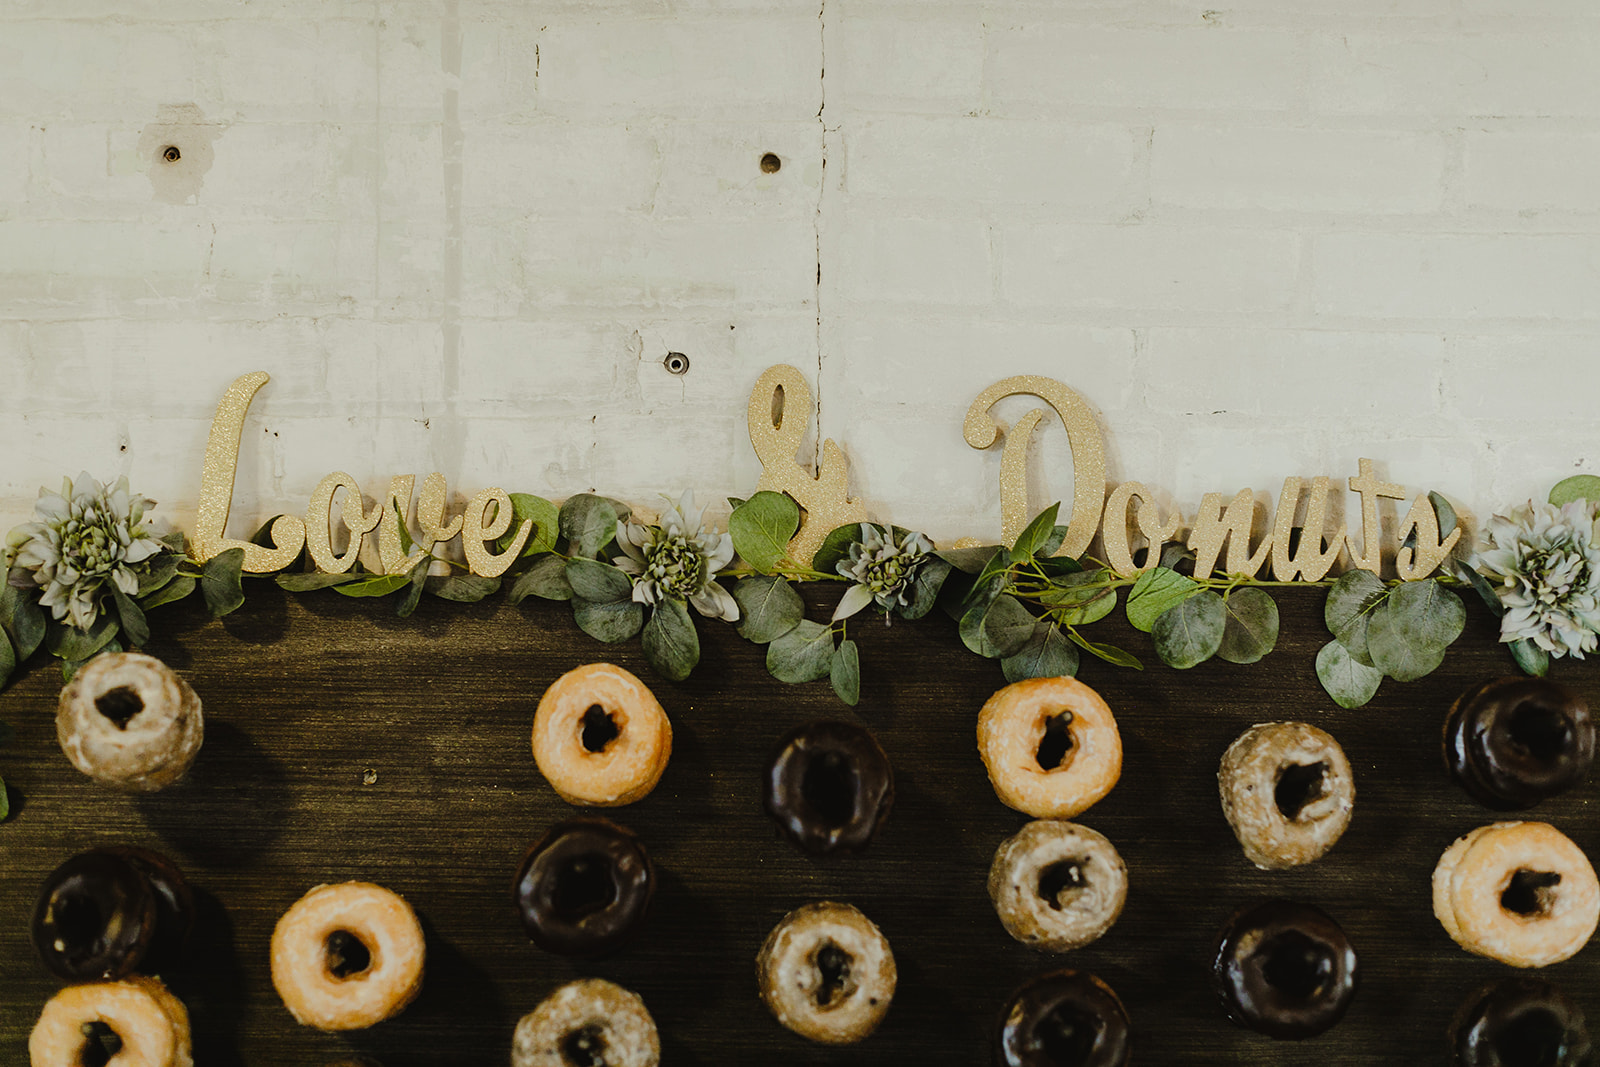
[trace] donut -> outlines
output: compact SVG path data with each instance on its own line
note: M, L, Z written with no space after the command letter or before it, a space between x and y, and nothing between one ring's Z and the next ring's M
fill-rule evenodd
M641 997L629 990L603 979L585 979L562 985L518 1022L512 1042L512 1067L570 1067L577 1064L600 1064L606 1067L655 1067L661 1059L657 1028Z
M328 1032L366 1028L401 1012L421 989L425 948L421 927L411 907L395 893L367 882L315 886L279 918L271 939L271 977L278 994L296 1021Z
M1216 939L1212 969L1212 985L1231 1020L1277 1039L1303 1039L1322 1033L1342 1019L1358 987L1357 955L1339 925L1323 911L1311 905L1283 900L1271 900L1242 908L1231 917Z
M1478 988L1461 1003L1450 1025L1449 1044L1456 1067L1505 1067L1516 1064L1536 1064L1542 1067L1579 1067L1590 1062L1592 1046L1582 1011L1554 985L1528 976L1511 976Z
M1585 854L1556 828L1540 822L1509 822L1480 828L1447 849L1435 871L1434 910L1448 933L1466 950L1519 967L1540 967L1569 958L1586 944L1600 921L1600 884Z
M995 793L1004 804L1036 818L1070 818L1084 811L1110 791L1120 775L1122 753L1119 733L1111 710L1094 690L1073 678L1032 678L1008 685L994 694L980 710L977 728L978 747Z
M1478 685L1455 700L1446 719L1443 745L1444 761L1452 779L1477 801L1495 810L1522 810L1570 789L1586 778L1595 755L1595 729L1586 701L1565 687L1541 678L1500 678Z
M788 913L769 934L756 957L760 995L780 1025L810 1040L829 1045L853 1044L872 1034L887 1012L898 980L895 962L887 940L876 926L853 906L830 901L805 905Z
M28 1045L31 1067L82 1067L86 1060L85 1054L98 1045L101 1050L120 1048L108 1062L115 1067L193 1067L189 1017L184 1005L156 978L139 976L115 982L74 985L64 988L47 1002L30 1036Z
M142 849L121 846L89 850L67 859L46 878L36 903L29 932L38 955L52 973L69 982L111 981L138 971L156 971L177 962L193 925L195 909L192 894L180 871L164 856Z
M672 731L670 720L648 687L630 672L608 663L581 666L561 676L543 694L536 710L532 732L532 750L538 768L562 799L574 805L621 806L642 799L657 785L671 755Z
M888 816L894 797L893 773L886 755L871 733L862 727L843 721L819 721L797 727L781 739L768 762L763 780L765 809L788 838L803 851L816 855L860 851L872 840Z
M1001 922L1014 939L1036 948L1060 953L1091 943L1109 930L1122 911L1127 891L1126 867L1109 839L1087 827L1063 821L1035 820L1004 841L996 851L988 877L988 892Z
M1351 767L1337 741L1319 728L1299 722L1275 722L1251 726L1230 745L1219 765L1218 781L1223 811L1247 858L1260 869L1279 869L1310 863L1328 851L1348 827L1353 807L1354 789Z
M1071 970L1062 970L1034 977L1014 991L1002 1010L995 1039L993 1061L1002 1067L1125 1067L1131 1053L1130 1025L1125 1008L1111 988L1093 974Z
M56 732L62 750L78 770L102 783L132 791L156 791L174 783L188 771L204 740L201 702L186 682L157 658L138 653L105 653L81 666L59 695Z
M519 867L513 893L527 936L546 951L572 956L598 955L614 950L635 936L647 916L655 886L654 868L642 842L631 830L605 819L587 818L558 823L527 851Z

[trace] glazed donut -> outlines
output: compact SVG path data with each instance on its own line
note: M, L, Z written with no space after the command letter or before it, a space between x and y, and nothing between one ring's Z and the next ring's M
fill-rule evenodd
M1486 682L1464 693L1452 706L1445 724L1443 749L1446 766L1453 780L1481 803L1496 810L1525 809L1568 790L1586 779L1595 754L1595 728L1585 701L1571 690L1542 678L1503 678Z
M1261 869L1278 869L1310 863L1328 851L1348 827L1353 807L1354 789L1351 767L1338 743L1326 732L1302 722L1276 722L1251 726L1232 743L1219 763L1218 780L1223 812L1249 860Z
M1272 900L1239 909L1223 928L1216 941L1211 982L1231 1020L1278 1039L1302 1039L1322 1033L1342 1019L1356 991L1359 977L1356 954L1338 923L1315 906L1283 900Z
M872 840L888 816L894 800L893 772L887 757L871 733L862 727L843 721L819 721L797 727L782 738L768 763L763 781L765 809L788 838L806 852L817 855L860 851Z
M1592 1047L1582 1011L1556 987L1547 982L1526 976L1511 976L1475 990L1462 1004L1452 1020L1448 1037L1456 1067L1502 1067L1522 1063L1551 1067L1579 1067L1589 1063Z
M62 690L58 701L57 734L62 750L78 770L103 783L128 790L155 791L175 783L189 769L203 741L203 720L200 700L186 682L157 658L138 653L105 653L84 664Z
M1094 690L1073 678L1032 678L1008 685L994 694L980 710L977 728L978 747L997 798L1010 807L1037 818L1069 818L1083 812L1110 791L1120 775L1122 753L1120 737L1111 710Z
M988 891L1000 920L1012 938L1036 948L1060 953L1091 943L1109 930L1122 911L1127 891L1126 867L1109 839L1087 827L1063 821L1035 820L1002 843L997 850L988 875Z
M857 1042L871 1034L887 1013L897 982L896 964L887 940L875 925L853 906L831 902L807 904L790 912L771 930L756 959L761 997L779 1023L795 1033L821 1044L839 1045Z
M156 978L140 976L116 982L75 985L64 988L46 1004L29 1038L30 1067L82 1067L85 1052L104 1030L115 1036L122 1046L109 1062L117 1067L193 1067L188 1013L182 1003Z
M644 845L631 830L604 819L586 817L557 824L525 853L514 887L514 897L527 935L542 949L564 955L598 955L618 948L635 935L645 920L655 888L654 869Z
M1540 967L1571 957L1587 943L1600 921L1600 884L1584 852L1551 825L1535 822L1511 822L1484 827L1447 850L1435 872L1435 914L1455 941L1467 950L1519 967ZM1449 885L1442 899L1438 887L1442 880Z
M603 979L584 979L559 987L518 1023L513 1037L512 1067L571 1067L576 1064L602 1064L606 1067L656 1067L661 1058L657 1027L639 995Z
M537 707L532 730L532 751L539 770L562 799L575 805L620 806L642 799L657 785L671 755L672 731L670 720L648 687L630 672L611 664L599 663L579 667L561 676L544 693Z
M1130 1025L1125 1009L1112 989L1091 973L1063 970L1033 978L1014 992L1001 1013L993 1060L1002 1067L1125 1067L1131 1053ZM1071 1059L1056 1054L1065 1051Z
M271 977L282 1001L298 1022L329 1032L366 1028L400 1013L421 989L425 948L422 931L412 908L395 893L371 883L349 882L315 887L286 911L276 924L271 941Z
M43 883L29 930L36 950L48 969L67 982L112 981L140 970L153 971L176 963L194 922L194 898L180 871L165 857L147 850L122 846L89 850L64 861Z

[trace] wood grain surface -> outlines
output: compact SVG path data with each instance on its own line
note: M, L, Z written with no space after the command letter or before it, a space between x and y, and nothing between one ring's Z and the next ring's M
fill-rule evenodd
M15 813L0 829L0 1064L25 1064L27 1032L58 985L33 956L27 929L40 881L67 856L94 845L131 842L170 854L200 892L202 920L187 969L166 976L191 1011L200 1066L322 1067L357 1052L386 1065L507 1064L514 1021L562 981L598 974L640 992L658 1021L666 1064L986 1064L995 1015L1009 991L1029 976L1064 965L1095 971L1121 995L1134 1021L1136 1064L1443 1064L1449 1016L1472 987L1512 969L1458 950L1430 914L1429 872L1451 839L1493 817L1446 780L1438 750L1447 705L1468 685L1513 670L1485 610L1470 604L1468 630L1435 674L1411 685L1387 681L1369 707L1343 712L1318 686L1312 659L1326 639L1320 589L1278 591L1284 634L1272 655L1249 667L1212 661L1184 673L1163 667L1118 612L1093 630L1151 664L1141 673L1086 659L1079 676L1102 692L1118 716L1126 753L1121 783L1080 820L1110 837L1125 859L1132 881L1125 914L1102 941L1060 957L1012 942L991 910L984 883L994 848L1026 820L996 801L974 747L975 712L1003 680L998 665L967 653L947 619L853 625L865 675L859 708L844 708L823 682L788 687L767 675L763 652L725 625L699 620L704 658L688 682L669 684L648 671L637 643L604 647L576 629L564 605L448 604L428 598L410 620L393 618L390 605L320 593L291 596L257 580L243 609L219 623L188 603L157 610L151 651L182 671L205 701L206 741L194 770L180 785L152 796L121 796L78 774L57 749L53 722L60 672L40 656L0 697L0 715L17 733L0 755ZM564 670L601 659L620 663L650 683L675 723L674 757L654 794L612 814L643 836L659 869L660 887L645 935L617 957L579 964L541 952L524 939L510 902L510 882L522 851L552 823L574 813L541 779L528 751L532 714L541 691ZM275 919L312 885L352 879L374 880L403 894L421 914L429 951L424 991L403 1015L365 1032L332 1036L296 1026L270 986L266 949ZM1229 1024L1205 981L1213 936L1235 907L1275 895L1317 903L1342 923L1359 952L1363 983L1348 1017L1327 1035L1303 1043L1277 1043ZM1336 735L1356 769L1357 797L1351 828L1328 856L1306 868L1264 873L1246 862L1220 811L1214 773L1223 750L1245 726L1274 719L1305 719ZM766 932L791 907L821 898L853 902L884 929L899 962L900 988L882 1029L852 1049L814 1047L775 1024L757 997L753 961ZM859 720L875 731L896 768L897 803L881 837L861 856L816 862L783 841L761 809L759 775L775 739L791 726L823 716ZM1594 782L1534 810L1593 855L1600 842ZM1600 981L1600 953L1592 948L1543 972L1592 1011ZM1554 675L1595 701L1597 672L1590 664L1560 661ZM837 587L805 590L812 618L826 619Z

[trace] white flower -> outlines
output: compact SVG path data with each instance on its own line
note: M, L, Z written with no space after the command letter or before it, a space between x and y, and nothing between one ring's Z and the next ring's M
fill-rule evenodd
M1600 625L1600 547L1594 543L1595 507L1580 499L1558 509L1550 505L1528 505L1507 516L1494 515L1484 534L1492 547L1477 556L1478 569L1497 584L1497 592L1506 610L1502 618L1501 642L1527 639L1557 658L1569 654L1577 658L1596 649Z
M165 546L146 531L141 521L145 512L155 502L130 494L125 476L109 489L84 472L75 481L66 479L59 495L42 488L35 506L36 520L14 528L7 537L8 580L13 586L43 588L40 605L50 608L56 620L65 620L82 631L94 624L107 580L130 597L138 591L138 576L133 568L159 553Z
M909 607L912 583L919 568L933 548L931 541L921 533L908 532L897 545L890 531L869 523L860 523L860 538L849 545L847 558L837 564L838 573L855 582L842 598L833 615L834 621L853 615L872 603L885 610Z
M617 522L616 544L627 554L613 559L613 564L633 577L632 600L652 606L665 597L687 602L702 614L732 622L740 618L739 606L729 592L714 580L717 573L728 566L734 556L731 534L700 531L703 509L694 508L692 490L685 490L676 507L668 506L658 526Z

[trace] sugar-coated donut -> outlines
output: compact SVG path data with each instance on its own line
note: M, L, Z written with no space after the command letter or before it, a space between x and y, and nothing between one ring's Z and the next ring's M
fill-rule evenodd
M770 932L757 957L757 968L761 996L779 1023L803 1037L823 1044L840 1045L857 1042L870 1035L886 1015L897 984L896 964L887 940L878 928L853 906L832 901L804 905L785 916Z
M1122 911L1127 891L1127 870L1111 841L1088 827L1064 821L1035 820L1002 843L997 850L988 877L988 892L1002 923L1013 938L1032 947L1063 953L1094 941L1110 929Z
M1218 780L1223 812L1249 860L1261 869L1279 869L1309 863L1326 853L1346 830L1351 817L1355 792L1350 764L1335 739L1319 728L1300 722L1274 722L1251 726L1232 743L1219 763Z
M121 1049L109 1063L115 1067L193 1067L188 1013L182 1003L156 978L140 976L119 981L68 986L55 995L45 1006L29 1038L30 1067L81 1067L95 1024L103 1025L121 1041Z
M532 752L540 771L563 800L576 805L617 806L639 801L655 787L669 760L672 747L672 724L649 688L629 671L611 664L599 663L579 667L561 676L546 691L537 706L532 731Z
M296 1021L328 1032L367 1028L402 1011L421 990L426 945L414 910L397 894L371 883L351 882L315 887L286 911L276 925L271 942L271 972L274 986Z
M642 999L632 991L603 979L584 979L561 986L518 1022L513 1038L512 1067L570 1067L575 1064L603 1064L607 1067L656 1067L661 1058L657 1028Z
M1008 685L994 694L981 709L976 730L979 750L995 792L1003 803L1036 818L1069 819L1090 807L1112 789L1120 775L1122 750L1116 722L1108 706L1093 689L1071 677L1029 679Z
M157 658L138 653L105 653L82 665L59 694L56 731L62 750L77 769L105 784L134 791L155 791L174 783L189 769L203 742L203 720L200 700L186 682Z

